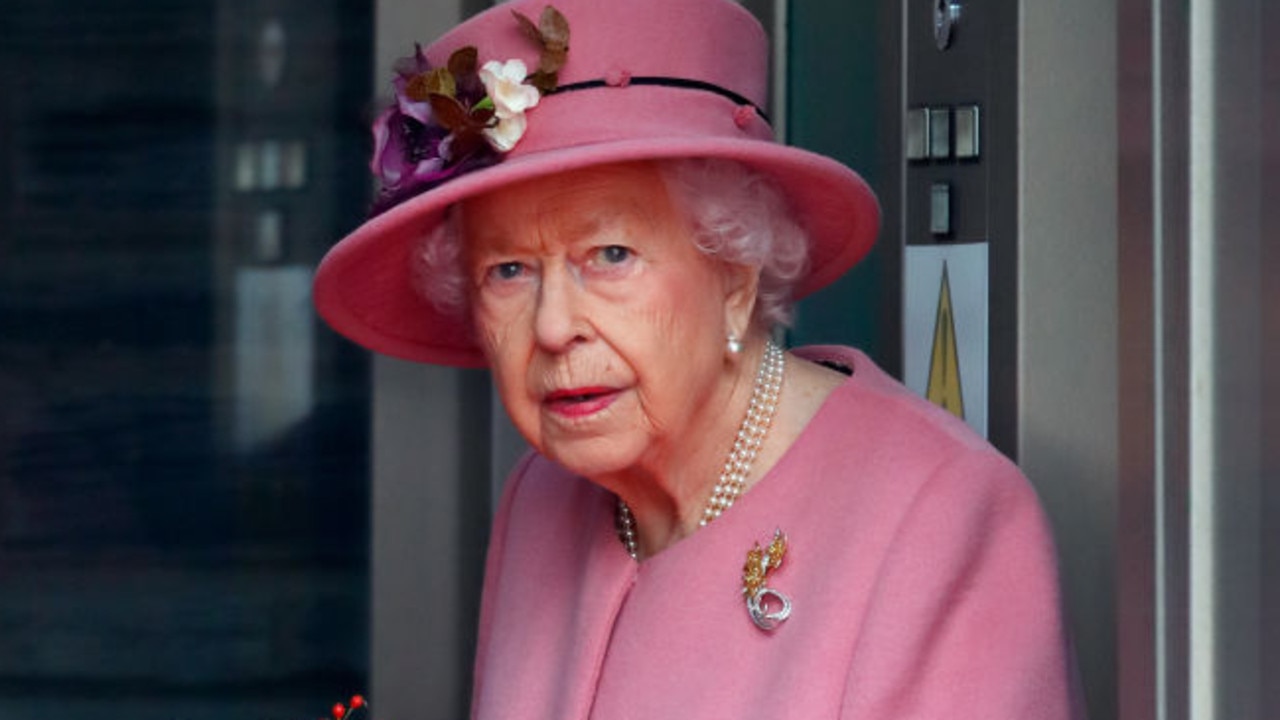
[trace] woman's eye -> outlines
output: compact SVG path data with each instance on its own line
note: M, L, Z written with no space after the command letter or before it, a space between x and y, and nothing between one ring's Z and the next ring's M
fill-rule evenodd
M522 263L513 261L495 264L488 269L488 274L491 279L502 281L510 281L520 278L525 272L525 267Z
M623 263L632 258L632 252L629 248L618 245L609 245L599 249L598 253L598 257L601 262L608 265L615 265Z

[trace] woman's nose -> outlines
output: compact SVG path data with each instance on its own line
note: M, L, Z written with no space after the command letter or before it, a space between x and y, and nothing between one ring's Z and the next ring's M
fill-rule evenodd
M556 353L567 351L573 344L589 339L590 326L583 315L582 289L569 268L557 268L546 271L541 279L535 309L535 336L540 347L549 352Z

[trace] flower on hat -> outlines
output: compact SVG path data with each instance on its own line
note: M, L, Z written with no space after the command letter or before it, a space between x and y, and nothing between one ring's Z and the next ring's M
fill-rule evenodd
M505 152L513 148L523 135L527 125L524 113L538 104L541 95L538 89L525 83L528 73L526 65L518 58L503 63L496 61L487 62L478 73L493 105L496 125L485 129L484 133L490 144L498 151Z
M519 142L527 129L526 111L538 105L541 95L556 89L558 72L568 54L568 22L554 7L546 6L536 25L520 13L512 11L523 32L541 45L539 68L531 75L523 60L489 61L478 69L478 50L470 45L453 52L444 68L433 68L421 47L396 63L395 103L378 116L373 125L375 146L369 169L380 181L380 192L372 214L378 214L458 175L498 163Z
M532 86L524 84L527 74L527 68L522 60L514 59L503 63L492 61L488 62L480 69L479 76L494 104L497 117L502 118L518 115L537 105L540 97L539 91Z

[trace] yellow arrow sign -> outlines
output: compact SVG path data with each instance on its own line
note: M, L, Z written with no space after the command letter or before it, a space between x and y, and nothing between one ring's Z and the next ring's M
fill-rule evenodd
M930 400L964 420L965 416L958 352L947 265L944 260L941 284L936 314L926 396Z

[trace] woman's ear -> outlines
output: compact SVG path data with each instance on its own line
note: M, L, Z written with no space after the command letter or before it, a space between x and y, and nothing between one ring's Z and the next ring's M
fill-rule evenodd
M745 339L750 330L759 287L760 269L751 265L732 263L727 263L724 267L724 285L725 299L724 303L726 334Z

